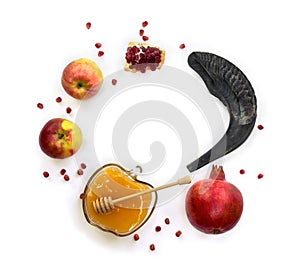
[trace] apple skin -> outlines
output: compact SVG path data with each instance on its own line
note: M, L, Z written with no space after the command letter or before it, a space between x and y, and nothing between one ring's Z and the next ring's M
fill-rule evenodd
M100 69L95 62L89 59L83 58L75 60L70 63L64 68L61 79L62 86L67 93L74 98L80 100L87 99L92 97L98 93L102 85L103 81L103 77L102 73Z
M39 144L43 152L51 158L60 159L68 158L77 152L81 145L82 141L82 134L80 128L74 123L66 119L62 118L55 118L48 121L44 126L40 132L39 139Z

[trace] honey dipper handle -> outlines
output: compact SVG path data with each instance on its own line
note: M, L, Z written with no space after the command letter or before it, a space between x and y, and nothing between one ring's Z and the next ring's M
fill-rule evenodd
M191 183L191 178L188 176L186 176L174 182L170 183L157 187L153 188L143 191L132 194L112 200L113 204L120 202L136 197L146 194L150 193L167 188L177 185L180 185L187 184Z

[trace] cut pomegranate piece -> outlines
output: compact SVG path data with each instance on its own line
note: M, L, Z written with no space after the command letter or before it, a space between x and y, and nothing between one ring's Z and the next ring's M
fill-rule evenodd
M134 42L130 42L128 46L127 51L125 56L126 62L124 70L128 71L135 72L139 71L144 73L146 70L150 70L155 71L156 69L160 69L164 62L165 56L165 51L158 47L154 46L144 43Z

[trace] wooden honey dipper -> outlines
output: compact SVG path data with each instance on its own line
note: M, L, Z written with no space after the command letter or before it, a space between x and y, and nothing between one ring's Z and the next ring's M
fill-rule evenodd
M170 183L154 188L149 189L144 191L142 191L125 196L116 199L112 199L110 196L100 197L93 201L93 205L95 212L99 214L103 214L108 212L114 209L116 203L117 203L133 198L146 194L154 192L177 185L180 185L187 184L191 183L191 179L188 175L174 182Z

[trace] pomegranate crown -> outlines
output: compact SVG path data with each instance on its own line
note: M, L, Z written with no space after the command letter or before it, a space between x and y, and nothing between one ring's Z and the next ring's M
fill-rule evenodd
M209 179L220 180L225 180L225 174L223 170L223 166L219 166L213 165L212 168Z

